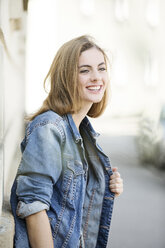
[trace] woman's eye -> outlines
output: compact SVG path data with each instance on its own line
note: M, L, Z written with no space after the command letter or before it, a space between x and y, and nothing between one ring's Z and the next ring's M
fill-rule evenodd
M101 71L105 71L107 69L103 67L98 69Z
M84 69L86 70L81 70L80 73L88 73L90 71L88 70Z

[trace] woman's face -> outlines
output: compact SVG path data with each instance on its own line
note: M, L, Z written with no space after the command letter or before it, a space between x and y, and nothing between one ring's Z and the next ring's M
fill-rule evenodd
M105 62L104 57L101 51L100 52L97 48L93 47L81 53L80 57L79 58L79 71L78 80L81 87L81 91L82 105L83 107L87 107L89 108L89 110L93 103L97 103L101 101L104 95L105 90L107 86L108 82L107 68Z

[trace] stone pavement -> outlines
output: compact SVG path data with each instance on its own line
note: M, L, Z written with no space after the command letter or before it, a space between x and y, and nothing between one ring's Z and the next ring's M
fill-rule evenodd
M137 129L135 120L123 120L117 119L115 120L104 120L101 125L99 121L95 126L103 133L99 139L99 142L109 156L113 167L116 165L124 180L124 192L120 197L115 200L113 215L108 248L165 248L165 176L165 172L158 170L151 165L141 165L138 159L138 154L136 148L136 137Z

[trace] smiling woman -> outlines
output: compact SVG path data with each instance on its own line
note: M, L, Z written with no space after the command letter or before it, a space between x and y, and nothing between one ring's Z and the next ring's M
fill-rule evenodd
M66 43L60 48L55 57L45 80L50 79L51 87L48 95L39 111L30 117L30 121L25 132L25 137L21 144L22 154L21 162L12 188L11 199L11 204L12 210L15 220L15 248L24 247L46 248L61 247L84 247L89 248L94 247L101 248L107 246L108 237L113 209L114 197L120 195L123 190L123 185L121 177L116 168L112 168L108 158L97 143L98 134L94 130L86 115L93 117L100 116L106 107L108 86L109 82L107 72L107 58L103 50L95 44L91 37L87 36L81 36Z

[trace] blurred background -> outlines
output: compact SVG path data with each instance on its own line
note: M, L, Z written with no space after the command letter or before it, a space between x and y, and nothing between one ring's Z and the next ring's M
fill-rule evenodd
M99 141L110 158L112 166L117 166L124 181L124 193L115 202L108 247L115 248L165 248L164 230L165 226L164 208L165 204L165 93L165 51L164 47L165 41L165 1L161 0L23 0L0 0L0 217L0 247L12 247L13 223L8 206L10 191L21 156L19 146L24 134L25 124L23 119L26 115L36 111L41 105L46 95L43 86L43 81L58 48L65 42L77 36L87 34L92 35L100 46L104 48L110 59L111 97L106 111L100 118L91 120L96 130L101 134Z

